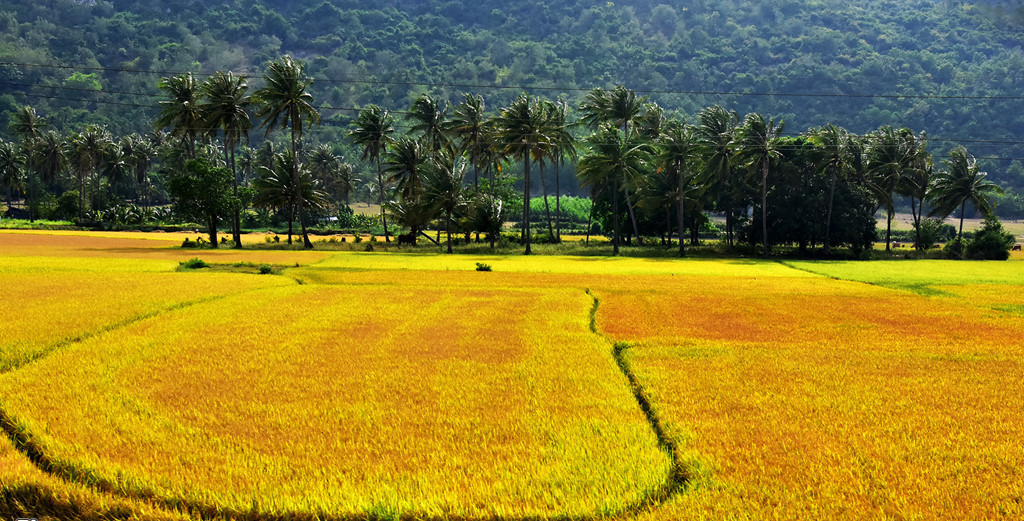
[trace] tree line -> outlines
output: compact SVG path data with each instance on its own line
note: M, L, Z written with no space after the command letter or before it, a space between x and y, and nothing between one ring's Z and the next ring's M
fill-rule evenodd
M520 243L530 254L535 220L546 230L546 240L560 242L562 227L560 169L574 169L579 185L589 189L592 197L588 229L610 231L613 249L659 235L664 243L676 237L681 256L709 224L709 212L725 216L724 242L731 248L738 242L758 244L766 257L775 244L797 244L802 251L819 246L826 255L839 245L859 251L875 241L875 212L886 210L886 247L891 243L891 222L898 198L910 199L918 248L930 246L920 235L930 217L944 218L957 211L962 219L969 204L987 215L999 188L980 172L975 158L959 145L938 165L927 148L927 135L887 125L861 137L831 123L799 134L784 134L784 122L753 112L743 117L718 105L702 109L690 123L629 88L591 89L579 104L524 94L497 110L489 110L480 94L465 94L458 104L444 104L422 93L401 116L375 105L365 106L352 121L346 136L373 172L369 180L386 242L395 226L407 231L400 239L412 243L435 220L447 231L449 252L453 231L484 233L494 241L506 221L518 221ZM308 215L334 205L340 215L357 180L353 167L333 152L332 144L306 147L303 132L320 121L303 63L286 56L269 64L261 88L250 91L248 77L220 71L201 81L190 73L166 77L157 84L164 97L150 137L131 135L116 141L103 127L93 126L67 137L46 128L46 121L27 105L12 115L10 130L20 141L0 143L0 180L7 193L56 190L71 184L77 193L77 217L99 219L104 201L133 199L145 208L151 206L151 168L155 162L179 214L207 224L214 245L219 222L229 221L235 246L239 246L243 211L250 206L287 215L291 242L291 222L298 221L304 246L310 248ZM250 132L259 126L265 139L279 129L288 147L277 153L269 139L258 149L247 146ZM544 211L538 220L530 214L535 174L539 179ZM523 191L518 197L511 188L520 183Z

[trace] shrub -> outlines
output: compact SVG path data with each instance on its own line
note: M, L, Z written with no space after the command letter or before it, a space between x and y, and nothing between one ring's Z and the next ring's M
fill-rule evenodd
M954 238L956 234L956 228L938 219L932 218L927 218L920 221L920 233L921 247L926 250L934 247L937 242L948 241ZM916 240L916 234L911 230L911 240Z
M966 245L966 258L978 260L1005 260L1009 258L1011 248L1015 241L1014 236L1004 230L1000 222L995 216L990 214L985 220L982 228L974 234L974 238Z
M197 258L193 258L186 261L180 262L179 265L180 269L197 269L210 267L207 263L201 259Z
M189 238L185 238L181 245L182 248L193 248L197 247L197 244L191 241L190 240Z
M260 264L258 268L258 273L262 275L268 274L272 274L273 272L273 268L268 264Z
M476 264L476 271L479 271L488 272L492 271L492 267L489 265L484 263L478 262Z

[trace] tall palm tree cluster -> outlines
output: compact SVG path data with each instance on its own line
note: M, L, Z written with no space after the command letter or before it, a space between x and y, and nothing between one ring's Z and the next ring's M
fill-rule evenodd
M908 199L918 234L926 217L946 217L958 211L962 224L968 205L986 214L992 210L991 195L999 191L964 147L957 147L936 167L925 134L886 126L861 137L832 124L785 136L783 122L754 113L742 117L718 105L701 110L692 124L623 86L591 89L577 106L525 94L490 114L481 95L467 94L456 104L445 104L423 93L406 112L396 113L374 105L365 106L353 119L347 134L373 172L368 178L388 243L395 226L406 231L398 241L415 243L419 236L439 244L444 229L450 253L453 233L487 234L493 247L506 221L518 222L518 240L529 255L537 222L552 242L561 241L562 224L560 170L573 165L579 185L591 191L591 228L611 235L613 250L660 237L663 244L677 243L680 257L713 225L708 214L724 216L723 244L730 249L741 243L757 245L766 257L774 244L820 247L827 256L835 246L862 247L874 240L876 211L887 212L886 245L891 245L891 221L897 206ZM47 122L28 106L13 115L10 131L18 142L0 142L0 185L10 207L20 194L67 190L80 220L97 217L111 199L135 202L145 207L163 199L151 185L149 172L158 163L160 172L173 177L190 159L202 157L232 172L234 197L288 218L290 244L293 221L299 221L304 247L312 247L306 230L309 213L346 207L358 179L352 166L343 162L331 144L305 147L302 133L320 121L302 64L288 56L269 64L260 88L251 91L247 77L219 71L202 81L187 73L162 79L158 85L165 95L152 135L115 139L100 125L65 136L47 128ZM278 152L270 139L255 149L248 147L249 133L257 124L268 138L277 129L289 145ZM235 246L240 245L240 206L231 219ZM531 215L531 197L543 197L542 216ZM521 181L521 198L507 188ZM424 232L431 226L438 231L434 238Z
M396 133L396 117L382 107L368 106L355 118L349 136L377 170L376 192L383 222L390 216L415 236L431 221L442 217L448 230L455 215L465 230L496 231L504 217L519 220L519 235L526 254L531 253L531 201L538 171L548 237L560 240L558 168L567 160L575 164L578 183L592 192L593 212L611 233L614 253L624 244L642 244L642 238L660 235L664 244L676 233L679 255L686 255L686 243L696 244L709 212L725 215L724 243L731 249L739 240L758 245L767 257L773 244L796 243L802 248L819 245L826 255L836 245L865 246L874 240L874 215L880 208L888 212L886 243L891 243L891 221L899 197L909 197L917 229L925 215L944 217L959 209L962 217L968 202L984 213L991 210L990 195L999 189L978 172L974 159L959 146L936 174L925 135L886 126L862 137L831 124L796 135L783 135L784 123L754 112L743 117L718 105L702 110L693 125L667 114L660 106L626 87L590 90L577 108L580 120L570 123L568 104L524 94L492 115L485 114L483 97L467 94L457 106L442 106L426 94L416 99L404 117L407 133ZM512 206L494 194L495 175L519 167L522 177L522 215L505 217L499 209ZM546 168L556 168L555 209L552 217ZM473 182L461 181L471 167ZM488 172L482 189L480 171Z
M264 86L250 94L247 77L219 71L201 83L190 73L165 78L158 84L168 97L162 103L154 126L168 129L171 136L180 140L178 166L182 161L197 157L197 143L206 146L209 151L214 140L219 137L223 163L232 173L234 197L238 198L239 174L236 152L244 140L248 142L249 132L254 125L251 110L268 137L276 129L287 130L290 146L286 152L265 154L261 161L254 163L252 157L255 153L243 146L243 165L247 171L254 167L258 178L252 183L257 192L252 202L256 205L286 212L289 216L288 243L292 243L292 221L299 221L304 248L313 248L307 230L306 211L322 208L326 201L299 147L304 130L309 126L320 123L320 114L313 105L313 98L309 91L312 80L305 74L303 63L286 56L270 63L263 79ZM341 182L342 162L327 147L314 151L315 168L325 182ZM235 247L241 247L241 206L234 209L232 228Z
M52 193L77 192L72 208L63 210L72 212L80 220L105 218L100 212L106 210L109 216L127 207L111 208L110 200L131 201L135 211L134 220L142 220L146 216L139 211L139 205L147 205L151 194L147 176L161 139L159 135L141 136L134 133L117 140L104 127L94 125L77 132L62 134L50 128L48 121L29 106L24 106L13 115L9 130L17 139L16 143L0 141L0 183L5 189L9 208L14 195L21 195L23 200L38 201ZM29 218L35 220L37 205L28 205Z

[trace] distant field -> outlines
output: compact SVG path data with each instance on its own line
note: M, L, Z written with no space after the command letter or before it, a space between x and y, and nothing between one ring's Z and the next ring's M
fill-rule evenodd
M1024 394L1024 262L914 261L849 262L442 255L427 254L180 249L161 237L142 235L0 232L0 287L8 303L0 329L0 421L8 435L0 444L0 518L27 516L166 519L295 517L337 519L712 519L1017 518L1024 516ZM178 263L196 256L215 268L178 272ZM276 274L257 275L252 265L273 263ZM476 262L491 264L493 272L477 272Z

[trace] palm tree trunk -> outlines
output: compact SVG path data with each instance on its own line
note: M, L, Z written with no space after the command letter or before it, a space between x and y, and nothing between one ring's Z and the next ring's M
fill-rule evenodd
M453 251L452 249L451 232L451 217L452 213L450 210L446 210L446 227L447 249L447 253L452 255Z
M684 230L685 208L685 198L684 194L685 186L683 172L678 172L678 183L679 193L677 222L679 239L679 257L686 257L685 246Z
M294 209L295 207L293 203L289 205L289 215L288 238L288 243L290 246L293 242L292 240L293 230L293 223L295 211Z
M79 168L78 176L79 180L79 225L84 219L84 193L85 183L84 179L85 173L83 169Z
M304 203L302 195L300 171L300 161L297 155L296 151L297 131L295 126L297 121L301 126L301 122L293 109L291 124L291 149L293 160L293 181L296 192L296 197L299 223L303 239L303 247L306 249L313 249L313 245L309 239L304 218Z
M614 180L612 180L613 214L613 255L619 255L619 244L620 240L618 207L618 191Z
M208 233L210 238L211 248L218 248L217 235L217 219L215 215L211 215L208 224L209 228Z
M834 196L836 181L836 175L833 168L832 173L830 188L829 201L827 210L826 225L826 234L824 242L824 253L827 257L830 253L830 240L831 224L834 202Z
M958 243L961 243L962 239L962 232L964 219L966 200L966 198L962 203L961 207L959 228L957 240Z
M591 195L591 207L588 213L588 218L586 235L585 244L589 246L589 239L591 234L594 203L594 193L592 190Z
M240 215L241 209L239 206L234 213L233 226L233 234L234 248L238 249L242 248L240 233ZM232 144L230 152L230 162L232 174L233 188L233 194L237 201L238 198L238 183L234 147ZM224 146L225 144L225 154L227 155L228 140L225 134Z
M887 218L886 241L886 250L887 252L891 251L891 224L893 217L893 209L890 204L890 208L887 208Z
M544 163L542 160L539 164L540 168L540 173L546 217L549 231L549 236L551 241L554 242L555 238L551 215L546 186L546 181Z
M555 218L556 232L556 236L553 238L556 243L561 243L560 230L561 215L560 210L560 177L559 166L561 161L561 157L558 157L554 163L556 191L556 214Z
M921 245L920 232L920 224L918 214L918 209L916 206L916 198L911 194L912 216L914 221L915 231L915 244L914 246L915 250L920 250ZM923 200L922 203L923 206Z
M763 166L762 171L762 188L761 192L762 198L762 228L763 250L763 254L766 259L769 255L767 228L767 181L769 170L768 162L766 161Z
M642 239L639 233L638 227L635 215L628 188L624 187L624 191L625 195L628 213L630 217L634 234L636 238L638 246L642 245Z
M385 242L390 242L385 210L384 201L385 195L381 169L379 151L376 155L377 171L378 175L379 201L382 223L384 230Z
M531 248L530 225L530 159L528 150L523 152L524 170L524 210L523 229L525 248L524 254L528 255L532 253Z

